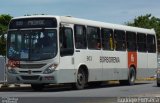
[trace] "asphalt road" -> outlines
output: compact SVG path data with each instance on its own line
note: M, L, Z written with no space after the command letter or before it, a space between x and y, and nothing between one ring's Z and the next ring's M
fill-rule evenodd
M73 90L68 86L58 88L56 87L51 86L46 88L42 91L36 91L38 92L33 91L30 87L17 89L4 90L0 90L0 97L4 97L0 99L0 103L2 101L12 100L16 102L14 103L33 103L31 102L38 103L81 103L115 103L119 97L160 97L160 87L157 87L155 81L140 81L142 82L138 82L133 86L121 86L118 84L112 84L104 85L97 87L89 87L83 90ZM8 102L3 102L6 103Z

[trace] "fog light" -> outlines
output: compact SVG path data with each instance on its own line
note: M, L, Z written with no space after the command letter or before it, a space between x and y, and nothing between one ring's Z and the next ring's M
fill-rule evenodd
M54 80L54 76L45 76L44 78L47 80Z

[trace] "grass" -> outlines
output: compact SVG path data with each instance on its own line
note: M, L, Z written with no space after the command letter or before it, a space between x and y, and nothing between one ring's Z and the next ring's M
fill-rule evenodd
M157 79L155 77L151 77L149 78L139 78L135 80L137 81L155 81ZM113 80L111 81L106 82L109 84L118 84L120 82L116 80L114 82Z

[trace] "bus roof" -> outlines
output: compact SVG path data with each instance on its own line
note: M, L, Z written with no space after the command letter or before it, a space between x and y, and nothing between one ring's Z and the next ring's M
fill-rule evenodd
M61 22L74 24L78 24L91 26L95 26L105 28L115 29L129 31L138 32L142 33L155 34L155 33L154 29L148 29L136 27L127 26L118 24L115 24L102 22L90 20L77 18L71 17L62 16L60 17L61 21Z
M105 28L120 30L130 31L142 33L146 33L155 35L155 30L153 29L148 29L136 27L127 26L118 24L115 24L103 22L90 20L78 18L73 17L69 16L62 16L46 15L36 15L32 16L26 16L16 17L12 19L16 19L31 18L38 18L36 17L40 18L44 18L45 17L49 18L53 18L53 17L57 19L59 22L66 23L75 24L84 25L93 26Z

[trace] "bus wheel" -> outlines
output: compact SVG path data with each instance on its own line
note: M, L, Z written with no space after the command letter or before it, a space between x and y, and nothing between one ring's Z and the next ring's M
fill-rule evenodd
M44 89L44 84L31 84L32 89L36 91L39 91Z
M84 88L86 84L86 76L84 70L80 69L78 72L77 77L77 81L74 85L74 88L79 90L84 89Z
M129 70L128 80L121 80L119 81L121 85L134 85L136 77L136 73L134 68L132 66Z
M157 86L160 87L160 84L157 80Z
M130 69L128 80L128 84L130 85L134 85L136 77L136 73L134 68L132 66Z

